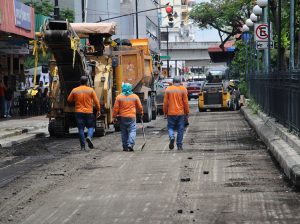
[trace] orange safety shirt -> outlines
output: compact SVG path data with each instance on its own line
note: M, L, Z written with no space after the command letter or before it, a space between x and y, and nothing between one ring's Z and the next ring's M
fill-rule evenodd
M86 113L93 113L93 103L94 101L97 111L100 111L100 104L95 92L94 89L85 85L82 85L78 87L73 89L68 97L68 102L74 102L75 100L75 112Z
M167 88L165 92L163 108L164 114L169 115L185 115L189 114L189 106L188 102L187 89L183 86L172 85Z
M143 108L141 102L139 98L136 94L131 94L127 96L121 94L117 96L114 106L113 113L113 118L116 118L118 115L122 117L128 117L135 118L136 116L136 107L140 113L143 114Z

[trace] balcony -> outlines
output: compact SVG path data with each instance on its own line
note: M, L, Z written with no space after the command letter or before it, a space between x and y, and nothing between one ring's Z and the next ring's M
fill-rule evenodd
M217 44L221 44L218 42L169 42L168 44L168 48L171 50L196 50L196 49L200 50L207 49L212 46ZM161 44L161 49L164 50L167 48L167 43L166 41L162 41Z

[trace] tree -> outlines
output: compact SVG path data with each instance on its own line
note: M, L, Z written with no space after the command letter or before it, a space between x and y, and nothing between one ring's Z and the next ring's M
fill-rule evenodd
M35 14L40 14L46 16L52 16L54 11L54 7L53 4L50 3L49 0L44 0L40 2L32 1L33 0L29 0L25 2L25 4L30 6L34 8L35 10Z
M205 29L210 28L214 28L218 31L221 41L220 47L224 50L224 45L228 40L236 35L241 33L241 29L244 23L245 18L249 18L250 14L252 0L211 0L211 2L203 2L198 4L193 7L189 14L190 18L196 23L197 23L200 28Z
M54 12L54 5L48 0L44 0L40 2L29 0L24 3L34 8L35 10L35 14L40 14L46 16L52 17ZM75 18L74 13L74 11L68 8L64 9L60 9L60 19L64 20L67 19L68 19L69 22L74 22Z
M68 19L68 21L72 23L72 21L73 23L75 19L74 12L74 11L68 8L64 9L63 8L60 12L60 17L63 19Z

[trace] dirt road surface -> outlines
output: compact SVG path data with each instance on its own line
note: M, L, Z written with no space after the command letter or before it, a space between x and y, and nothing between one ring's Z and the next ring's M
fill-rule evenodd
M183 151L169 150L166 126L166 120L161 117L146 126L147 143L143 151L122 152L119 133L113 133L101 138L94 138L95 149L84 152L80 151L77 136L71 135L64 139L45 138L36 140L1 152L0 171L0 223L48 224L53 223L91 224L98 223L201 223L207 224L216 223L300 223L300 195L286 180L264 145L256 136L239 112L200 112L193 106L189 125L185 133ZM136 150L144 142L139 128Z

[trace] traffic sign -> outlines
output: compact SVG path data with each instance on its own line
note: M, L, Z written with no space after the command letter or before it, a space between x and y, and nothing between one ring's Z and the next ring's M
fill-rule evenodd
M259 50L268 49L268 41L256 41L256 49ZM270 41L270 48L274 49L272 48L274 48L274 42L272 41Z
M161 57L160 55L160 59L163 60L170 60L171 58L171 57L167 55L165 56L162 55Z
M268 41L268 40L270 36L270 40L272 40L272 24L269 25L271 25L270 28L270 33L269 35L268 24L255 24L255 40L258 41Z

